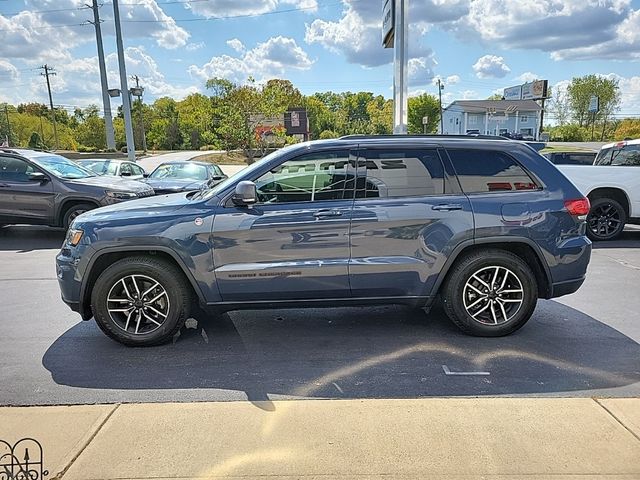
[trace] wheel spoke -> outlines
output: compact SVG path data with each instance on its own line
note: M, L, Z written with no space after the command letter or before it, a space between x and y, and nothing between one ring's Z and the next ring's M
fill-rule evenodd
M523 290L521 289L509 289L507 290L503 290L499 291L499 293L504 294L519 293L523 293Z
M491 302L487 302L485 306L479 310L474 314L471 315L474 319L481 313L485 311L489 307L490 303Z
M125 331L128 331L129 324L132 317L135 311L133 308L130 313L127 316L126 322L124 328Z
M163 296L166 295L166 291L163 290L162 292L152 299L146 302L147 305L155 303L155 302Z
M485 292L482 291L470 284L468 284L466 285L477 293L481 295L485 295Z
M509 274L508 269L506 272L505 270L505 274L503 278L503 279L499 288L499 291L502 291L504 288L506 284L507 280L509 276Z
M124 313L129 311L133 309L133 307L129 307L131 308L123 308L113 309L109 309L109 312L119 312Z
M147 319L155 324L159 326L161 326L161 323L158 322L154 319L142 311L142 315Z
M138 334L138 332L140 324L142 317L142 311L138 309L138 313L136 321L135 334Z
M141 298L141 294L140 290L136 281L136 277L137 276L133 275L131 277L133 285L134 285L138 298Z
M147 308L151 310L166 319L167 315L161 312L152 306L150 305L148 305Z
M469 309L473 308L476 305L482 301L487 299L487 296L484 296L479 298L470 305L465 308Z
M153 286L152 286L142 293L142 298L147 297L145 296L149 293L158 286L159 286L159 282L156 281Z
M491 300L490 304L490 308L491 314L495 324L498 324L497 316L496 315L494 306L495 302Z
M494 286L497 284L498 274L499 276L500 267L495 267L495 270L493 278L491 283L493 287Z
M128 299L133 300L133 298L128 289L125 280L125 278L122 278L120 282L121 282L124 288L125 294L127 295Z
M490 286L483 280L476 275L478 274L475 274L471 277L474 279L484 286L485 288L490 289Z
M113 302L126 303L130 301L131 300L124 298L126 299L114 298L108 298L107 301L109 302Z

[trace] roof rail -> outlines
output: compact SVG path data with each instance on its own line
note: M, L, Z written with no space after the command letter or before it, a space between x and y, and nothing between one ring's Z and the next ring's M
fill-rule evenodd
M474 134L460 135L448 135L428 134L410 135L408 134L390 135L352 134L339 137L338 140L360 139L395 138L401 137L404 138L414 138L418 139L423 138L431 138L429 139L438 138L440 139L445 138L481 139L498 140L510 141L510 139L506 137L498 136Z

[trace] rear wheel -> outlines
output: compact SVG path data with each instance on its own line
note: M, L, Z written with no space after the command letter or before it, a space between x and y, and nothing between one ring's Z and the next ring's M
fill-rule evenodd
M71 224L76 217L85 212L96 208L95 204L85 203L73 205L66 210L63 219L62 224L66 231L68 230Z
M627 218L625 210L620 203L612 199L606 198L597 198L591 204L591 208L587 217L587 234L590 239L594 241L601 241L612 240L618 237L622 234Z
M475 252L464 257L455 265L449 273L443 289L443 307L448 317L465 333L478 336L500 336L507 335L521 328L531 318L537 302L538 290L535 275L527 263L517 256L509 252L496 249L488 249Z
M164 343L170 340L180 329L189 315L193 300L192 289L182 272L171 263L150 256L124 258L106 269L97 279L92 292L91 305L95 320L103 332L116 341L131 346L150 346Z

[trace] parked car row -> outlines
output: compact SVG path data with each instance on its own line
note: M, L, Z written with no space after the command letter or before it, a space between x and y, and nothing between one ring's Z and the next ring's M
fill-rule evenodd
M211 187L227 178L217 165L202 162L176 161L161 164L149 175L136 163L123 160L93 159L74 161L50 152L22 149L0 148L0 224L34 224L68 228L74 219L80 214L98 207L110 205L124 201L169 193L185 192Z

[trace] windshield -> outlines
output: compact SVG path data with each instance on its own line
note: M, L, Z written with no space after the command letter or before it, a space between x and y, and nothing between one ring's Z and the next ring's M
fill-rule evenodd
M37 164L49 172L59 177L66 179L78 179L96 176L94 172L68 159L58 155L50 154L52 155L44 155L31 158Z
M190 163L179 163L177 164L164 164L159 166L149 177L153 179L174 179L197 180L205 180L208 178L206 166Z
M115 163L104 160L82 160L77 162L84 167L99 175L116 175L117 166Z

